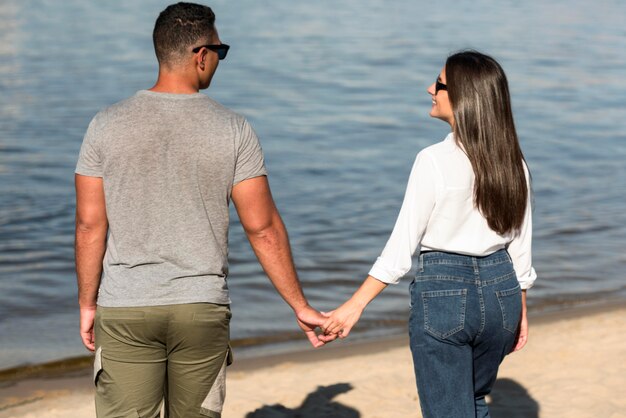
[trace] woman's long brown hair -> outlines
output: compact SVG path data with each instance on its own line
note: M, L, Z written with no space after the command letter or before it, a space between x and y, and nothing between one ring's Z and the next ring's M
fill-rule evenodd
M502 68L493 58L475 51L464 51L451 55L446 61L445 72L449 98L453 111L455 121L453 130L457 141L461 143L471 163L475 176L474 203L486 219L490 228L500 234L517 233L523 224L529 194L524 169L524 159L515 129L507 80Z

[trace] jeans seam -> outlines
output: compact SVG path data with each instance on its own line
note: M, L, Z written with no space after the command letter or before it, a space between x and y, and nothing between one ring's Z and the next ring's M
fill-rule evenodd
M435 281L451 281L468 284L474 284L477 282L473 279L450 276L436 275L421 275L414 280L419 281L427 281L431 280Z
M479 329L475 338L479 338L483 332L485 328L486 323L485 312L485 306L482 287L479 282L477 286L477 291L478 293L480 310L481 320Z
M486 310L484 301L483 288L480 271L476 258L472 258L474 265L474 274L477 292L479 301L480 313L480 326L477 333L475 338L479 338L482 334L484 330L486 325L485 310Z

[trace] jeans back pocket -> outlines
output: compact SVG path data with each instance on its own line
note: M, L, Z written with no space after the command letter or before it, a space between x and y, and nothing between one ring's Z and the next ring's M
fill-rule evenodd
M496 296L499 303L502 315L503 328L512 333L517 332L521 315L522 304L521 297L521 289L518 283L514 288L496 291Z
M464 329L465 325L465 320L467 296L467 289L460 289L456 290L448 290L422 291L422 297L424 312L424 327L426 331L435 337L441 339L445 339Z

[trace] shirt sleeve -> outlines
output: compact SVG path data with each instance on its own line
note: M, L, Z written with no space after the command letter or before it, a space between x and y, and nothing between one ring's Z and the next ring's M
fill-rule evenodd
M369 275L385 283L397 283L412 267L412 256L418 247L426 229L436 201L436 183L439 176L431 156L422 150L417 156L411 172L402 206L392 233L382 253L370 270Z
M76 174L93 177L103 177L103 167L101 154L97 146L98 136L96 117L90 122L90 123L83 139L75 172Z
M532 237L532 199L529 175L526 165L524 167L528 185L528 196L525 217L521 228L519 234L514 237L507 247L508 252L511 257L516 275L522 289L528 289L532 287L537 277L537 275L532 265L532 253L531 249Z
M241 127L239 142L237 146L236 162L235 166L234 185L242 181L252 178L267 175L262 149L256 134L245 118Z

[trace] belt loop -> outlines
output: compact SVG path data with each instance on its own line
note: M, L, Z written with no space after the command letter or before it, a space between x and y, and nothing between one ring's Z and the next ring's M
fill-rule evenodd
M473 265L474 271L475 274L479 274L479 270L478 261L476 257L471 257Z
M423 253L420 253L418 257L418 271L419 273L423 273L424 269L423 268Z

